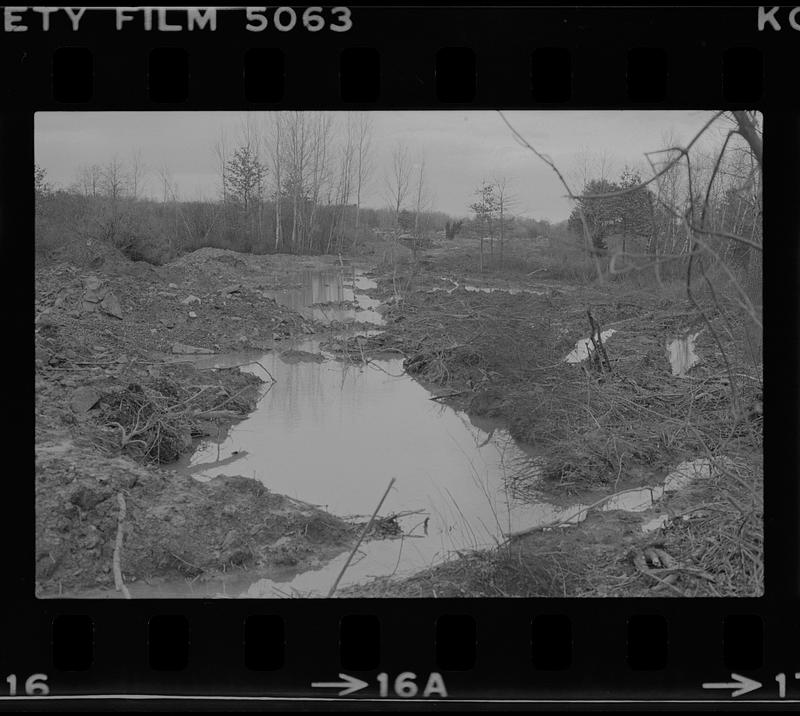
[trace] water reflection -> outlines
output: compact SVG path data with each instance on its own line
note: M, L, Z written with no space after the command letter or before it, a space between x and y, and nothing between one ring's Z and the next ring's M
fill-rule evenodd
M380 303L362 292L376 286L375 281L353 270L347 272L336 269L323 271L311 270L299 272L293 279L293 285L289 288L261 291L265 297L274 299L278 303L295 311L308 318L328 323L333 321L342 322L366 322L384 325L383 317L375 309Z
M317 505L339 516L367 519L392 477L397 480L381 511L382 515L398 514L403 537L363 543L340 583L342 587L378 576L406 576L445 559L454 552L495 546L508 534L544 524L575 524L587 518L587 504L555 505L534 500L529 489L518 493L513 476L524 473L528 487L541 470L536 455L516 443L499 424L461 413L430 399L430 393L404 373L399 358L360 364L342 362L323 352L324 360L305 359L297 351L320 355L323 339L304 339L246 359L265 366L276 380L248 418L233 427L223 442L207 442L198 449L184 468L201 481L223 474L252 476L273 491ZM218 594L222 585L226 596L260 597L325 596L348 556L345 551L332 561L301 573L271 574L268 580L244 571L228 575L225 580L191 588L194 596ZM377 303L362 293L375 283L357 272L348 275L331 271L302 273L295 288L273 294L280 303L307 314L310 304L346 300L365 309L334 308L338 321L368 320ZM607 502L601 509L646 510L663 494L663 486L628 492ZM252 362L241 368L259 375L262 367ZM225 364L225 357L208 356L209 365ZM186 595L183 587L174 596ZM602 333L605 340L614 330Z

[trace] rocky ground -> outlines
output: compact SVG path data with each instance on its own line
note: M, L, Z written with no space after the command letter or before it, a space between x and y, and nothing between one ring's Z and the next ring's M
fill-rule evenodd
M253 479L222 477L202 484L169 468L203 436L217 436L252 410L269 376L259 377L235 369L198 369L190 361L198 355L245 349L281 350L284 339L315 332L319 327L261 293L286 287L295 271L336 266L336 257L261 257L203 248L164 267L129 261L112 251L100 252L89 265L56 262L36 267L35 377L36 395L36 577L39 596L78 595L95 588L114 588L114 557L118 531L123 536L117 554L124 583L152 583L174 578L207 579L233 567L301 567L318 564L350 547L356 526L316 508L273 493ZM125 520L118 520L124 502Z

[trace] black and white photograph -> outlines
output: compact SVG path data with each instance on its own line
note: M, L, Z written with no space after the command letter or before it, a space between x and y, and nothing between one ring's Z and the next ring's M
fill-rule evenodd
M749 111L670 110L42 112L35 113L35 596L41 599L595 597L755 597L763 595L762 114Z

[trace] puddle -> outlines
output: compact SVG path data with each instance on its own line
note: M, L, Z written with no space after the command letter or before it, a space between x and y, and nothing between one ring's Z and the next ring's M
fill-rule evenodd
M275 352L258 359L276 379L253 414L235 426L222 444L206 443L196 451L186 468L198 480L208 480L219 474L248 476L259 480L273 491L314 504L342 517L370 515L392 476L398 480L381 509L381 515L412 512L398 521L407 538L364 543L341 582L342 586L380 575L407 575L440 561L453 551L494 546L507 532L553 521L566 514L565 508L514 500L505 487L509 465L531 460L503 430L485 431L471 424L466 415L430 400L430 392L402 373L402 360L385 360L361 366L328 359L323 362L288 362ZM247 587L246 596L280 596L279 589L325 594L337 575L346 554L316 571L306 572L278 585L264 579ZM294 349L316 352L320 343L303 340ZM259 366L248 366L242 369L258 373Z
M708 459L699 459L691 461L687 461L680 463L674 471L668 475L664 482L664 491L669 492L676 491L684 488L696 480L701 479L708 479L711 475L711 461Z
M380 302L364 294L363 291L378 286L374 280L352 270L331 269L331 270L310 270L299 272L292 278L292 287L273 290L262 290L262 295L309 318L323 322L367 322L383 326L384 320L380 313L375 310Z
M681 377L685 376L689 369L699 362L699 357L694 349L695 341L700 334L699 332L673 340L667 344L667 349L672 370L672 375Z
M335 515L365 521L373 511L391 478L397 479L381 510L381 517L396 513L404 537L363 542L339 584L343 587L379 576L403 577L442 561L457 551L490 548L501 542L508 533L558 522L577 524L588 515L584 504L559 505L531 502L530 495L515 496L513 476L522 470L533 476L540 468L530 448L517 444L501 426L481 422L430 399L432 394L404 373L401 359L388 358L359 365L338 360L323 348L330 335L281 342L273 351L196 358L210 367L237 366L259 375L265 367L274 378L252 414L231 428L223 442L204 441L194 454L178 468L205 482L219 475L243 475L260 481L270 490L320 506ZM179 582L156 585L131 584L131 594L141 597L325 597L350 552L345 551L332 561L302 572L271 570L269 580L256 570L240 570L202 584ZM382 323L377 301L362 294L376 282L350 269L343 271L305 272L297 276L294 288L264 293L305 315L324 321ZM626 493L605 504L602 509L647 510L668 488L659 486ZM313 306L320 303L337 303L336 308ZM674 474L686 475L683 464ZM604 340L615 331L604 331Z
M590 336L579 340L576 344L574 349L568 354L564 360L569 363L579 363L587 359L591 350L592 350ZM605 341L616 332L616 329L610 329L601 332L600 337L602 341Z
M266 368L275 379L252 414L232 428L223 442L205 442L180 468L203 482L221 474L256 478L272 491L315 504L341 517L367 520L392 477L397 479L381 510L381 515L398 514L403 537L363 543L340 582L341 587L379 576L406 576L448 558L455 551L494 547L509 532L568 518L576 509L515 498L507 477L524 466L529 473L538 469L534 457L499 427L476 425L465 414L431 400L431 393L404 373L401 359L389 358L363 365L340 361L323 349L326 339L321 336L283 342L271 352L201 357L210 368L234 365L258 375ZM376 283L356 271L305 272L292 279L294 288L265 293L284 305L321 320L382 322L376 301L362 294ZM346 552L320 568L257 580L257 573L240 571L203 585L172 584L151 587L160 596L227 596L266 597L326 595L347 557ZM332 310L311 304L339 302ZM137 584L141 596L149 588Z
M510 287L498 287L478 286L470 284L462 284L452 279L445 277L438 277L442 280L452 284L452 288L446 289L432 289L432 291L444 290L447 294L462 288L467 291L488 293L499 292L509 293L513 295L522 293L538 295L547 295L547 290L525 289Z

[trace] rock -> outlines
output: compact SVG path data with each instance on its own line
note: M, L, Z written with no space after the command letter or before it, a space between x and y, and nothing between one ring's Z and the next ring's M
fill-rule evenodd
M94 276L89 276L84 279L84 290L97 292L96 291L100 290L103 284L102 280L98 277Z
M159 321L162 325L169 329L173 329L175 325L175 321L170 318L163 318L159 319Z
M70 406L74 413L85 413L95 406L102 396L96 389L88 386L83 386L76 389L73 393L70 400Z
M198 296L190 295L185 298L181 300L181 304L185 305L189 305L193 303L201 303L201 300Z
M242 293L242 286L239 284L235 284L226 287L222 289L222 293L227 294Z
M173 354L212 354L215 352L209 349L187 345L177 342L172 344L171 350Z
M197 316L196 312L192 311L191 310L188 314L189 318L197 318Z
M100 307L102 311L119 319L123 318L120 302L114 293L108 292L104 297L100 303Z
M108 292L108 288L104 284L102 280L95 276L91 276L84 279L83 311L93 311L97 309L97 305L103 300Z
M178 287L179 286L175 283L172 283L172 282L168 284L168 288L173 289L177 289Z
M72 493L69 498L70 503L76 505L85 512L90 510L100 503L109 498L111 493L106 491L96 490L86 487L78 487Z
M223 551L228 549L235 542L237 538L237 534L236 530L232 529L228 531L220 547Z
M58 322L51 314L49 309L47 309L38 315L35 322L36 326L43 328L54 327L58 325Z

